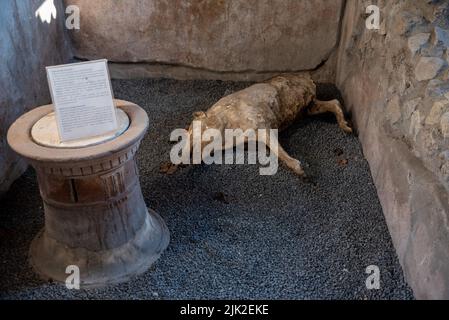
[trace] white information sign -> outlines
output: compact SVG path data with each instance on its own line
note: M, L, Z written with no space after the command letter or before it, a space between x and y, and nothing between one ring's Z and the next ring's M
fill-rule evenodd
M86 62L47 67L47 75L55 111L60 140L67 141L97 136L111 132L117 129L117 118L108 69L107 64L107 60L98 60Z

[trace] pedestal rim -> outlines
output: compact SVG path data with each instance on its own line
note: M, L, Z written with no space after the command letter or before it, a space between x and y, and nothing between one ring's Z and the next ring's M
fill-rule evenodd
M130 120L129 128L122 134L114 139L96 145L78 148L71 148L67 149L47 147L39 144L34 141L31 136L31 130L35 123L54 109L52 104L38 107L26 113L17 119L11 126L8 131L7 138L8 143L15 152L32 162L53 163L62 163L73 162L75 163L94 160L105 157L125 149L137 143L143 136L147 130L149 125L148 114L138 105L128 101L115 99L116 106L124 111L128 116Z
M55 112L51 112L43 117L34 124L31 129L31 136L34 142L42 146L51 148L64 149L84 148L101 144L114 139L123 134L128 129L130 121L128 115L120 108L116 108L116 112L118 124L117 129L114 131L109 132L96 136L85 138L66 141L60 141L59 133L57 129L57 121Z

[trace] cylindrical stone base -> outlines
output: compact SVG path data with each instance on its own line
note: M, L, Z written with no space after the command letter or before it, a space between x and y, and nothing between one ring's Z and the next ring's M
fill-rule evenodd
M169 234L164 222L155 211L150 210L147 214L141 229L135 234L134 238L119 247L108 250L92 251L81 247L75 248L70 248L47 235L44 228L32 241L30 252L30 262L36 272L44 279L51 279L63 283L69 275L65 272L67 266L74 265L80 268L80 285L85 288L102 286L127 281L130 277L145 272L159 257L168 244Z
M42 277L60 282L64 282L70 274L65 273L68 266L78 266L80 273L80 285L84 287L100 286L123 281L146 270L158 258L169 242L169 233L163 221L157 213L152 210L148 211L141 191L135 157L139 145L148 127L148 117L141 108L128 102L116 100L117 106L127 113L130 119L130 127L120 136L98 145L81 148L53 148L37 144L30 135L33 124L52 110L51 106L37 108L18 119L9 130L8 141L14 150L28 159L36 170L45 212L45 226L32 243L30 251L30 261L34 268Z

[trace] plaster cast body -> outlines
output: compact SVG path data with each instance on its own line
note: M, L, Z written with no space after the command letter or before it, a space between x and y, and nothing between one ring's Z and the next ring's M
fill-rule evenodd
M201 121L201 131L213 128L219 130L224 135L224 129L240 129L244 131L251 129L255 130L262 129L285 129L302 113L313 115L329 112L334 113L341 129L348 133L353 132L345 120L342 108L338 100L326 101L320 101L316 99L316 87L309 74L304 73L298 74L285 74L277 76L267 81L253 85L247 88L224 97L205 112L200 111L194 113L194 121ZM287 167L300 176L305 175L300 161L289 156L285 150L277 142L278 148L271 149ZM268 148L273 143L267 136L266 138ZM193 122L189 128L189 135L192 136L193 128ZM234 146L224 144L224 149Z

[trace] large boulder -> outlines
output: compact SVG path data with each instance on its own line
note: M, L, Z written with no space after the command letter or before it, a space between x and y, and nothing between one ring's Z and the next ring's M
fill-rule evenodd
M67 5L74 4L79 6L81 14L81 31L72 33L76 56L84 59L106 58L114 62L135 62L193 68L200 71L231 72L268 72L312 70L328 59L338 42L339 29L343 0L236 0L232 1L218 0L151 0L145 1L135 0L123 1L107 0L101 1L79 0L66 0Z

